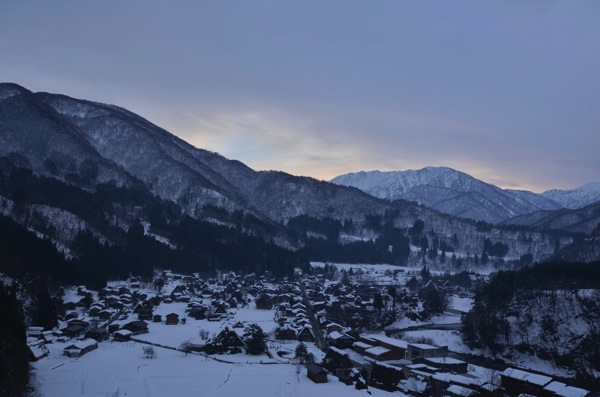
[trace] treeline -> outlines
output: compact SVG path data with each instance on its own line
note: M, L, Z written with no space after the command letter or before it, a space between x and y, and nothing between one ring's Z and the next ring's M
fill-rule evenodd
M0 396L22 396L26 394L26 389L29 379L29 351L26 342L25 324L21 306L16 295L16 288L11 286L5 286L0 279Z
M304 242L304 247L298 252L309 260L351 263L382 263L405 264L410 254L410 238L401 230L389 225L381 225L381 217L375 216L367 216L365 222L369 228L376 229L380 235L376 240L345 242L340 241L340 236L342 232L350 233L354 231L354 225L351 219L343 222L330 218L318 219L305 215L301 215L290 220L287 225L292 236Z

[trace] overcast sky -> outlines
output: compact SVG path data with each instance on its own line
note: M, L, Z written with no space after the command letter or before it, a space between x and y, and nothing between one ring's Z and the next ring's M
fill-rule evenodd
M256 170L273 169L324 179L359 170L403 170L447 165L499 186L540 191L550 188L573 188L589 182L600 182L600 0L524 1L383 1L305 1L155 1L143 0L65 1L1 0L0 5L0 80L18 83L31 90L53 92L122 106L143 116L194 145L242 161Z

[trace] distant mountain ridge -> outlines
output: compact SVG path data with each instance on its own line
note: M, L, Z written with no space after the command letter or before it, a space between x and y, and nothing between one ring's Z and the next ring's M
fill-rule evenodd
M391 200L401 199L420 203L436 210L456 216L494 223L498 223L512 218L540 211L551 211L565 208L579 208L600 200L600 183L585 185L579 189L565 190L551 190L540 194L517 190L506 190L479 180L465 173L446 167L428 167L418 170L396 171L383 172L379 171L364 171L337 176L330 181L339 185L355 187L379 198Z
M588 183L577 188L564 190L554 189L548 190L540 194L562 205L563 207L571 209L577 209L582 208L590 204L600 201L600 183Z
M77 99L58 94L34 93L15 84L0 84L0 212L42 237L50 239L65 255L77 256L76 239L88 244L93 239L119 247L129 243L132 255L152 249L169 259L180 254L169 250L181 250L183 256L193 263L196 253L199 259L198 266L214 266L218 262L237 263L229 254L237 249L253 257L257 266L263 257L272 265L282 258L288 269L294 264L291 257L272 246L295 252L303 251L312 260L340 260L384 261L390 257L420 266L428 260L444 266L442 251L452 252L466 264L476 266L486 244L502 244L507 250L506 260L517 261L524 255L536 260L548 258L572 242L576 236L567 232L548 232L515 226L493 227L442 213L444 206L455 208L462 218L478 219L472 209L489 207L506 216L545 208L551 200L525 194L517 196L450 169L441 169L434 178L425 171L412 176L405 185L410 187L425 179L438 182L412 189L409 200L420 201L424 206L403 200L389 201L375 197L358 189L274 171L257 172L240 162L193 146L136 114L117 106ZM427 208L425 198L437 197L437 208ZM167 251L139 236L155 238ZM471 191L458 193L466 200L461 201L456 192L466 185ZM273 254L269 257L260 254L259 249ZM144 261L161 261L157 255ZM206 244L211 255L199 248Z

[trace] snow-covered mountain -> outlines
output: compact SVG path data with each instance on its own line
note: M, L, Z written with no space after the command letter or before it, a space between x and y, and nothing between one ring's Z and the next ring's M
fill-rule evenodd
M442 212L461 217L495 223L520 215L526 214L541 210L553 210L562 208L561 205L549 198L525 191L504 190L490 184L480 181L465 173L446 167L427 167L419 170L395 171L386 172L376 171L351 173L336 177L330 181L340 185L355 187L379 198L391 200L402 199L417 202Z
M555 189L544 191L541 195L554 201L560 204L565 208L574 209L582 208L590 204L600 201L600 183L590 183L574 189L561 190Z
M544 229L561 230L571 232L582 233L588 235L600 225L600 201L584 207L576 209L564 209L553 211L539 211L531 214L527 214L504 221L502 224L507 225L525 225L540 229Z
M523 192L508 192L448 168L430 168L395 177L386 173L372 173L378 177L361 177L373 187L383 186L386 179L394 182L384 193L394 192L407 200L418 201L434 209L401 200L392 202L378 198L357 189L275 171L257 172L238 161L228 159L216 153L196 148L156 125L120 107L76 99L61 95L33 92L14 84L0 84L0 212L48 238L69 255L71 242L80 230L86 230L103 241L118 243L119 235L114 228L125 231L141 220L147 232L168 243L171 234L183 241L184 216L234 228L241 232L290 249L299 249L306 244L309 236L323 235L323 227L334 226L334 244L361 241L375 241L392 228L405 235L418 221L422 221L423 238L451 248L465 258L481 254L486 240L507 245L509 259L531 254L535 260L549 257L573 240L569 235L549 234L528 229L483 227L475 222L439 212L449 212L464 218L483 219L496 222L516 215L546 208L554 209L561 206L548 199ZM313 230L291 231L287 222L301 215L313 219L300 224ZM20 169L26 169L27 184L18 181ZM238 237L218 239L218 244L228 244ZM127 189L115 191L111 186ZM80 203L70 198L81 197Z

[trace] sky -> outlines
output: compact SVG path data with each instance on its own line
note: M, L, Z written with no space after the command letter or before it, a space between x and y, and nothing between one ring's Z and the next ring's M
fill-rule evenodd
M17 83L31 90L50 92L126 107L194 145L243 162L257 170L276 170L328 180L343 173L377 169L382 171L416 169L428 166L448 166L504 188L526 189L538 192L551 188L573 188L600 179L600 2L593 0L470 1L336 0L179 1L131 0L80 1L2 0L0 4L0 81Z

